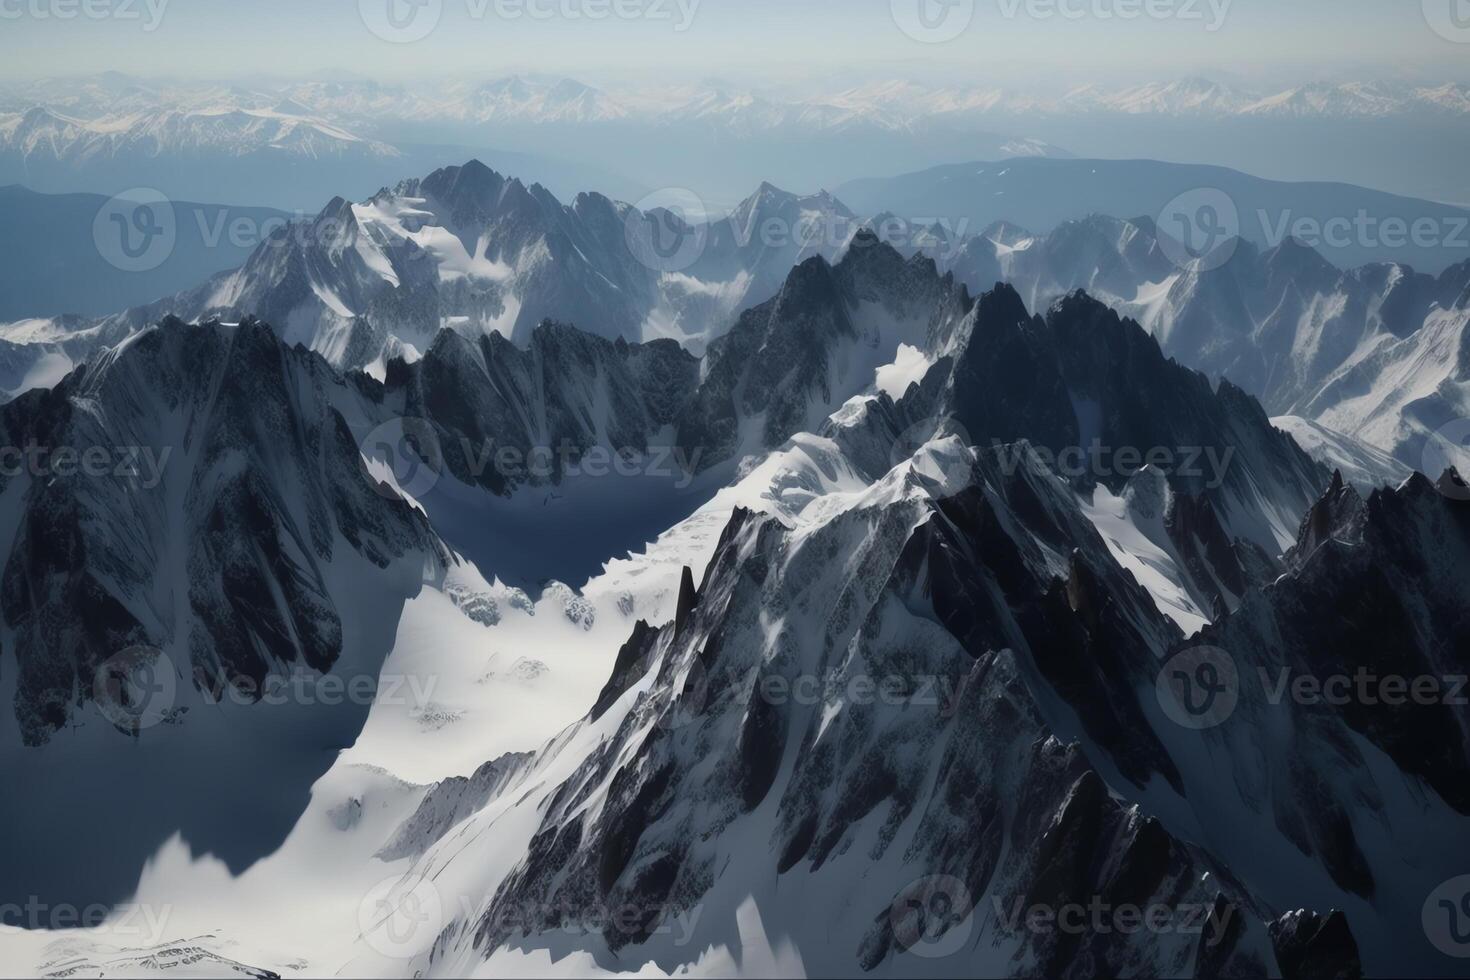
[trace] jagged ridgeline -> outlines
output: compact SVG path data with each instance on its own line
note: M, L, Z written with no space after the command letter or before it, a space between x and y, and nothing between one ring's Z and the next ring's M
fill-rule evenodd
M588 713L551 742L431 788L372 852L390 870L457 888L443 927L405 958L423 973L463 974L508 950L583 951L609 969L685 967L736 937L748 902L813 975L1349 975L1407 962L1445 972L1419 924L1422 905L1466 840L1470 738L1464 708L1337 707L1273 697L1276 670L1465 674L1470 604L1455 572L1470 560L1470 518L1457 475L1419 477L1361 498L1275 427L1252 395L1171 361L1154 337L1088 295L1071 292L1035 316L1012 286L975 297L935 263L860 234L839 261L809 257L699 356L666 339L637 343L553 321L511 335L449 329L385 358L379 378L282 339L280 323L170 320L135 334L58 384L0 408L7 444L170 450L155 472L100 481L48 467L7 477L0 491L7 682L23 741L42 752L90 709L97 667L133 645L169 651L192 688L259 677L283 663L323 672L383 662L393 639L362 633L424 592L439 591L470 549L462 507L488 515L577 480L565 471L486 474L461 447L571 445L575 454L668 443L696 463L701 506L732 483L761 505L731 508L703 566L681 575L672 622L639 622L629 603L624 644ZM1158 684L1165 667L1204 648L1224 653L1235 678L1232 713L1182 724ZM394 486L373 458L372 432L410 417L416 429L405 449L436 474L433 487ZM1038 928L1032 909L1163 909L1170 929ZM638 922L567 936L549 910L592 907L644 909ZM922 356L908 384L877 392L874 372L893 364L903 344ZM692 943L674 943L668 917L698 907ZM487 175L468 170L439 177L438 200ZM133 737L187 738L188 713ZM461 199L460 228L480 221L481 188Z
M799 196L765 184L725 216L705 222L656 208L646 213L591 192L564 204L547 191L472 162L401 182L358 204L336 197L317 214L274 229L239 269L155 303L93 320L67 316L0 328L0 389L17 392L59 364L78 363L170 313L188 320L261 318L342 369L363 369L381 379L393 358L418 359L447 325L473 342L499 333L523 348L544 319L569 322L609 340L677 339L697 355L731 331L743 315L782 293L790 271L816 255L835 262L876 233L906 256L923 253L974 295L1001 281L1013 284L1028 307L1039 311L1078 288L1140 322L1170 356L1217 379L1227 377L1336 464L1367 453L1372 477L1424 468L1426 452L1466 468L1470 455L1442 429L1464 416L1470 375L1470 260L1428 274L1395 261L1342 269L1290 236L1266 248L1235 238L1221 246L1222 263L1182 261L1178 245L1150 219L1095 215L1032 231L1002 220L982 229L944 220L931 224L885 213L863 220L829 193ZM638 245L650 228L677 247L669 258Z

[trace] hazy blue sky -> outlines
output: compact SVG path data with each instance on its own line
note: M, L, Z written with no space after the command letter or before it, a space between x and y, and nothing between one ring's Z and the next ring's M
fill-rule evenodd
M1470 15L1470 0L922 0L926 3L974 3L967 29L947 43L920 43L897 26L892 7L921 0L0 0L0 74L31 77L114 69L141 75L300 74L349 71L385 78L441 73L535 70L581 75L668 70L733 76L777 70L817 75L899 68L977 79L1015 77L1268 73L1274 78L1419 74L1462 80L1470 74L1470 44L1451 42L1429 28L1423 4L1459 4ZM374 35L366 22L385 24L388 7L396 4L401 24L436 26L422 40L396 44ZM592 19L585 15L599 3L605 10L623 5L668 16ZM1097 16L1119 10L1117 4L1155 7L1168 15L1127 20ZM415 22L413 3L428 4ZM675 29L693 12L686 30Z

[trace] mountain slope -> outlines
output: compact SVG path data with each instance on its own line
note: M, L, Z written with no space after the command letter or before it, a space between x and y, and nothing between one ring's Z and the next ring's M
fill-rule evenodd
M451 558L421 515L370 476L345 416L355 401L319 357L285 347L261 323L195 326L171 321L135 337L47 391L33 391L5 405L0 420L8 445L35 447L3 477L0 699L0 750L12 789L2 802L8 887L82 905L123 900L146 856L175 831L241 869L278 846L310 786L361 730L404 601L446 574ZM115 796L109 834L86 833L91 819L80 798L99 792Z
M965 285L977 291L1000 279L1013 285L1031 307L1044 307L1075 289L1083 289L1140 323L1157 338L1166 354L1215 378L1224 378L1260 399L1272 414L1298 416L1358 440L1409 467L1430 470L1468 462L1454 425L1466 415L1462 343L1470 312L1470 263L1462 262L1433 277L1401 264L1372 265L1341 271L1308 246L1291 239L1264 253L1247 242L1235 242L1226 263L1172 264L1151 221L1095 217L1063 224L1044 235L999 224L972 238L920 243L918 250L933 255Z
M551 961L573 970L1032 975L1451 972L1418 919L1467 830L1468 729L1453 706L1323 705L1272 696L1272 668L1464 674L1465 598L1455 575L1470 546L1454 474L1360 497L1278 429L1250 394L1170 360L1160 339L1086 294L1069 292L1037 315L1005 285L976 298L925 255L907 257L863 230L837 262L810 256L698 360L666 339L637 343L543 322L519 346L497 333L433 332L420 357L386 356L379 379L288 342L301 324L164 322L128 338L61 382L0 409L7 442L59 448L154 447L154 479L68 473L57 458L0 486L0 644L0 753L6 760L9 887L84 901L188 902L136 955L335 974L516 972ZM594 523L635 535L635 504L663 518L650 543L603 549L580 591L538 575L539 598L508 584L497 563L538 560L563 576ZM460 232L521 212L523 188L460 188L465 173L438 177L436 206ZM105 930L0 935L19 963L115 963ZM363 239L290 260L301 275L345 269L376 290L383 246L344 203ZM647 451L663 445L694 463L682 488L587 466L595 451ZM371 699L333 704L249 696L275 675L374 680ZM1232 710L1201 717L1176 683L1223 650ZM119 793L112 832L75 840L94 786ZM458 256L446 230L393 254L400 283L414 275L413 250ZM1154 908L1169 928L1124 930L1113 913ZM124 712L163 678L175 691L150 713ZM391 678L450 688L389 696ZM1135 268L1149 262L1146 242L1118 237ZM545 471L524 464L534 450L562 448ZM907 348L906 384L879 386ZM298 308L285 274L278 308Z

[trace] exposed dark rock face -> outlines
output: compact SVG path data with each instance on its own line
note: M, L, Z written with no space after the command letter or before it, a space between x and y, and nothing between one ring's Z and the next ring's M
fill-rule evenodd
M1340 472L1335 472L1332 483L1323 498L1314 505L1304 518L1296 544L1288 558L1295 568L1299 569L1320 547L1335 539L1350 545L1361 543L1366 512L1362 498L1355 489L1346 485Z
M604 686L590 714L594 720L600 718L648 669L659 635L658 631L642 620L636 624L629 640L620 648L614 664L612 675Z
M1265 920L1248 894L1205 855L1111 793L1080 746L1056 739L1037 697L1065 699L1112 762L1141 782L1172 769L1168 748L1156 739L1133 694L1138 677L1151 677L1156 653L1179 638L1138 586L1106 559L1106 548L1078 512L1068 487L1033 458L1021 473L1007 473L982 455L969 490L940 502L908 499L849 512L799 537L770 520L738 511L726 530L691 610L652 639L641 625L626 650L652 651L650 692L632 707L616 734L553 793L531 852L502 885L481 916L475 945L483 951L524 941L525 930L506 925L514 908L634 907L653 911L639 929L605 929L599 939L613 952L649 941L671 911L712 901L711 889L757 887L770 876L837 875L896 864L924 888L857 896L852 912L871 922L856 947L831 954L866 970L923 964L910 952L920 943L955 941L954 954L988 972L1083 976L1105 973L1187 973L1208 962L1233 975L1274 966ZM1076 930L1031 922L1031 911L1093 907L1158 906L1195 919L1200 929L1166 939L1088 925ZM770 839L770 868L744 854L734 872L722 840ZM786 623L822 622L816 633L788 625L769 635L761 621L775 613ZM843 695L866 680L889 695L871 700ZM938 901L950 917L936 925L925 917ZM810 929L831 939L833 925L820 916ZM1307 963L1328 955L1320 946L1303 955Z
M1306 912L1293 912L1270 924L1270 931L1283 977L1287 980L1356 980L1363 975L1356 944L1343 914L1335 911L1325 916Z
M1246 600L1238 611L1203 632L1202 640L1269 668L1287 667L1299 675L1318 679L1345 678L1336 690L1323 690L1342 704L1310 704L1301 709L1308 714L1338 718L1388 755L1404 772L1417 775L1459 813L1470 813L1470 719L1455 697L1460 678L1470 675L1470 623L1465 614L1465 591L1455 571L1470 562L1470 503L1442 493L1424 476L1415 474L1401 489L1375 491L1366 502L1338 479L1304 520L1298 546L1287 556L1292 572Z
M420 361L389 361L384 383L335 373L320 356L285 346L265 324L162 324L65 379L0 409L0 431L11 445L173 447L156 479L87 480L58 470L0 477L0 494L18 503L6 533L0 605L18 656L16 713L28 743L46 742L87 698L98 668L123 647L154 645L184 652L199 687L249 686L283 663L328 672L348 653L354 585L432 576L453 560L422 513L370 476L351 428L411 417L413 449L482 499L562 478L555 466L602 446L647 449L662 436L714 465L815 430L868 485L795 522L736 508L698 585L685 567L671 624L636 623L584 724L537 756L508 756L428 791L379 856L437 861L447 832L515 791L536 831L515 843L515 865L445 937L487 953L563 925L558 909L639 909L585 943L602 966L626 954L671 970L689 962L657 939L675 911L811 887L842 896L785 925L814 972L918 972L926 945L953 943L952 961L980 974L1356 976L1361 922L1375 939L1398 928L1424 863L1416 841L1382 831L1408 800L1424 809L1428 844L1450 851L1470 807L1470 723L1452 703L1272 701L1266 673L1463 676L1470 635L1462 570L1470 564L1470 522L1457 473L1362 497L1305 456L1241 390L1180 367L1138 325L1075 293L1036 318L1006 286L973 300L924 258L910 259L863 237L840 263L811 258L700 361L667 340L635 345L544 322L524 343L439 332ZM1189 640L1115 556L1083 504L1101 487L1153 521L1213 624ZM468 167L423 182L462 231L548 213L538 191ZM1223 653L1235 670L1235 714L1198 729L1170 714L1164 668L1174 655L1205 645ZM904 393L833 411L867 387L896 344L923 338L933 367ZM1100 906L1195 916L1199 931L1061 927L1058 917ZM1092 448L1172 451L1174 465L1067 468L1066 453ZM554 449L546 474L486 465L485 452ZM583 217L610 236L617 216L588 199ZM490 623L499 613L462 596L460 607ZM373 348L371 317L345 343ZM594 624L586 603L567 607L577 626ZM1288 914L1304 893L1325 913ZM280 279L299 289L310 263Z
M946 331L968 311L969 296L948 277L940 277L932 261L919 257L905 261L896 250L866 231L859 234L846 256L834 267L819 255L794 268L778 296L744 313L728 334L711 344L704 381L679 427L680 446L702 448L709 463L755 447L741 445L742 421L759 420L762 444L775 447L797 432L817 430L832 411L872 382L871 370L891 360L900 340L918 344ZM881 325L885 320L907 325L899 334Z
M316 356L285 348L263 323L193 326L170 320L70 376L49 392L34 392L0 409L8 444L40 447L43 468L6 478L21 504L0 580L0 606L15 638L19 680L15 709L27 743L40 744L65 723L73 706L94 698L98 669L111 658L137 645L185 650L191 680L216 693L226 683L253 691L269 670L288 663L328 672L340 654L344 597L334 594L323 572L345 547L370 568L382 568L414 551L437 560L441 549L421 516L399 500L380 494L362 464L357 445L331 398L341 382Z
M1213 387L1206 377L1165 358L1154 337L1081 292L1067 296L1041 317L1030 317L1015 290L1002 285L978 302L974 327L950 377L948 408L976 444L987 446L1023 438L1050 451L1082 487L1102 483L1116 493L1147 463L1165 471L1176 494L1209 498L1235 535L1236 512L1270 503L1294 505L1301 514L1327 483L1329 475L1283 434L1274 429L1260 404L1227 381ZM1257 532L1255 543L1266 549L1268 542Z
M673 424L693 393L699 377L699 362L671 340L639 345L604 340L562 324L544 323L532 334L527 349L518 347L496 334L475 342L449 331L441 332L420 362L391 366L383 396L386 405L400 406L404 418L424 421L429 428L414 445L429 465L445 469L464 484L481 486L495 494L507 494L521 485L559 483L567 466L578 462L592 447L647 453L659 431Z

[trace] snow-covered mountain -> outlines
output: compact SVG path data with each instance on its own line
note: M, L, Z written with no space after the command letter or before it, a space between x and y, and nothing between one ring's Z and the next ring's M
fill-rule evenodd
M1453 473L1359 496L1279 431L1252 397L1169 360L1156 337L1080 292L1033 313L1010 286L974 298L924 256L907 258L864 231L837 263L813 255L698 360L667 340L636 344L547 323L521 344L443 329L416 360L389 361L381 381L331 364L259 322L155 325L0 415L9 440L86 448L124 444L173 447L159 480L99 480L47 470L3 487L5 664L0 746L14 786L6 826L37 828L83 779L121 772L130 831L53 845L57 835L8 834L0 848L27 893L74 901L107 865L115 900L171 913L126 941L117 923L62 933L0 926L0 951L25 971L157 968L444 976L536 970L918 975L1454 973L1419 919L1470 829L1470 733L1462 708L1273 699L1272 670L1465 674L1465 598L1452 571L1470 559L1470 519ZM584 468L596 448L646 449L662 443L703 454L691 505L580 583L525 593L498 580L495 528L553 510L538 550L556 564L579 514L618 524L625 479ZM407 702L383 694L315 734L330 750L317 768L291 774L291 811L244 851L221 840L266 817L246 803L282 748L258 734L283 723L296 738L321 705L213 704L202 693L297 665L313 676L405 678L447 685ZM1195 716L1179 667L1224 654L1229 709ZM219 760L248 761L217 809L195 809L196 791L160 782ZM102 665L106 679L147 665L168 670L172 696L115 702L88 675ZM481 452L556 444L579 471L483 470ZM1149 929L1120 928L1128 909L1151 910ZM112 646L155 650L118 662Z
M0 89L0 111L25 116L27 109L94 132L127 131L139 126L156 127L155 117L170 118L173 127L200 138L199 120L233 111L262 119L280 117L283 125L315 124L349 140L352 132L375 132L400 122L546 127L593 124L652 124L670 129L692 121L729 135L799 129L815 132L868 128L890 132L911 130L976 104L976 96L900 83L795 98L743 87L622 84L602 89L568 77L513 75L481 80L454 79L424 83L388 83L370 80L263 82L229 85L140 80L114 74Z
M1265 89L1197 76L1118 86L1087 84L1050 93L981 85L968 88L926 86L903 80L873 82L839 93L832 101L855 112L909 112L939 119L985 116L1096 114L1223 119L1232 117L1379 118L1417 114L1460 115L1470 110L1470 87L1458 82L1430 85L1377 82L1318 82L1278 89Z
M329 119L289 99L259 97L226 91L163 100L151 92L138 92L105 102L87 102L84 97L16 104L11 112L0 107L0 183L17 183L42 192L119 194L138 188L150 189L176 201L211 200L227 192L225 203L272 206L285 211L316 205L340 187L371 188L422 165L418 154Z
M199 84L185 80L145 79L111 73L5 86L0 92L0 111L28 104L48 104L64 114L86 118L146 107L232 105L254 110L287 104L342 122L410 118L543 125L649 119L672 112L684 116L735 113L745 121L782 126L800 117L811 125L841 127L861 123L899 130L928 123L943 124L978 115L1104 113L1197 116L1269 115L1370 117L1421 112L1459 114L1470 111L1470 87L1456 80L1435 84L1384 81L1323 81L1271 88L1198 76L1128 84L1009 88L981 82L966 86L925 83L905 78L879 78L840 88L812 82L780 93L723 82L653 85L629 79L596 86L571 77L521 74L479 79L455 78L408 83L356 78Z
M817 129L870 125L896 130L951 125L968 117L1076 113L1215 117L1277 115L1340 117L1379 117L1420 112L1462 114L1470 110L1470 87L1456 81L1433 85L1380 82L1318 82L1283 88L1264 88L1197 77L1115 86L1090 85L1047 91L1009 89L981 83L967 87L926 84L900 78L875 80L831 91L814 85L798 98L722 85L640 85L634 81L598 88L570 78L515 75L482 82L453 81L436 87L392 85L369 81L295 83L280 91L302 104L340 119L422 112L466 121L552 124L570 121L593 122L651 117L656 113L672 113L675 118L720 119L738 126L777 127L800 121Z
M597 166L575 162L576 152L563 155L508 150L500 140L471 137L468 127L499 121L490 110L466 104L462 114L488 113L479 123L465 117L463 141L441 133L421 142L400 131L388 133L370 109L389 107L376 89L353 89L353 113L332 106L343 89L330 83L302 83L299 94L284 88L140 80L114 74L0 89L0 183L17 183L49 193L117 193L147 187L176 200L210 200L227 188L228 204L267 204L286 211L314 209L335 193L367 194L412 172L426 172L446 160L493 152L497 163L530 174L567 195L591 187L637 199L649 188ZM478 99L490 105L498 97L529 118L574 118L577 83L570 83L524 104L504 85L486 85ZM424 119L437 112L437 99L411 105L412 118Z
M211 156L236 157L265 152L311 159L328 156L396 157L399 151L385 143L362 138L297 108L240 107L228 104L185 108L165 107L121 115L82 119L38 106L21 113L0 116L0 154L18 157L27 166L76 165L119 157L161 158Z
M1074 290L1083 289L1145 326L1170 356L1215 378L1226 378L1259 399L1272 415L1297 417L1322 429L1306 441L1325 450L1324 442L1338 441L1337 453L1322 457L1363 477L1363 460L1383 454L1412 470L1470 463L1455 421L1470 416L1463 349L1470 323L1470 262L1461 262L1432 277L1402 264L1375 264L1345 271L1332 265L1313 249L1293 239L1264 251L1243 240L1232 243L1228 262L1177 265L1151 220L1095 216L1038 234L999 224L972 238L919 243L972 292L1001 280L1014 286L1028 305L1041 308ZM1404 471L1377 463L1369 465L1380 476ZM1343 450L1360 461L1348 464Z
M477 896L410 965L451 974L489 960L503 969L567 924L557 910L625 906L648 914L574 938L569 948L603 969L651 960L667 971L690 959L676 942L675 916L694 906L704 910L692 944L822 976L842 972L1082 975L1095 969L1214 975L1236 969L1345 975L1409 959L1434 972L1449 966L1416 934L1419 896L1436 884L1420 863L1452 839L1400 841L1380 864L1383 820L1406 818L1426 769L1403 756L1370 802L1343 745L1354 722L1245 697L1249 713L1268 715L1294 734L1279 738L1265 721L1190 733L1158 713L1151 682L1179 639L1090 530L1070 491L1042 466L999 471L992 456L967 457L954 440L929 447L864 490L766 515L736 510L696 589L687 585L672 623L635 634L596 707L493 804L433 845L406 871L399 887ZM1128 935L1101 929L1016 928L1008 909L1088 904L1125 902L1239 915L1228 936ZM1467 541L1459 504L1412 484L1395 497L1423 510L1383 517L1382 535L1449 520L1455 549ZM841 693L860 680L918 675L955 695L934 701L899 683L885 699L858 705ZM1449 769L1465 764L1463 718L1438 742ZM493 859L487 849L514 828L531 843L523 857ZM1297 904L1305 894L1337 896L1352 912L1317 916ZM1432 806L1449 823L1463 823L1452 782ZM1285 610L1298 579L1289 575L1258 601ZM763 695L806 679L819 694L801 701ZM1228 872L1175 835L1231 851ZM1241 658L1269 657L1270 639L1238 639ZM1214 778L1207 754L1240 763L1235 780ZM1289 794L1303 769L1325 762L1312 791ZM1144 795L1171 815L1155 820L1127 800ZM1294 774L1281 781L1257 768L1262 757ZM1367 905L1376 887L1405 900ZM1308 560L1316 542L1305 532L1295 555ZM1352 828L1374 839L1357 851ZM770 857L750 860L753 841ZM1371 544L1354 557L1371 565ZM1247 820L1255 834L1231 833Z
M586 123L611 121L626 117L629 111L605 93L570 78L540 85L516 75L491 81L456 94L457 99L440 106L437 110L467 122L482 123L528 122L551 123Z
M591 86L574 78L527 75L398 83L354 79L273 81L254 76L234 84L176 79L139 79L112 74L8 85L0 81L0 180L51 192L116 192L133 187L155 187L172 197L207 200L227 185L236 201L292 209L314 208L334 193L362 196L409 173L423 173L450 160L481 156L539 181L567 197L590 188L635 200L659 186L689 186L726 208L763 178L798 186L932 163L921 145L907 142L942 125L907 109L852 109L819 94L801 97L735 84ZM1066 155L1020 126L999 131L964 121L948 138L968 156ZM652 141L661 147L654 162L647 151Z
M377 488L345 417L357 418L352 394L316 355L287 348L262 324L199 327L172 320L132 338L70 374L53 389L32 391L3 406L4 442L28 453L4 475L3 645L0 752L14 788L0 805L1 820L31 841L74 839L73 862L50 848L6 849L7 885L31 894L43 884L81 903L118 901L137 873L137 859L175 829L228 861L250 861L261 841L285 832L290 820L277 803L303 793L360 730L368 704L339 694L305 707L280 692L327 672L375 691L401 604L453 563L418 510ZM80 833L85 811L70 794L115 791L113 828L105 836ZM143 752L116 754L110 748L155 725L179 732L182 738ZM198 793L165 805L185 777Z
M1328 468L1342 474L1345 480L1367 495L1379 486L1398 486L1412 474L1413 469L1382 451L1319 423L1293 416L1272 418L1272 425L1285 432L1314 459Z
M1177 264L1178 253L1148 219L1123 220L1095 215L1038 233L1000 221L973 235L963 222L942 221L930 227L858 216L832 194L797 196L766 183L725 217L705 222L661 208L643 212L596 194L581 194L570 204L474 162L397 185L358 205L337 198L314 217L283 227L238 269L176 296L100 320L34 320L4 327L7 390L54 381L65 370L169 314L191 321L261 315L289 342L305 344L339 368L365 368L382 380L393 357L415 362L448 326L474 346L496 334L523 348L543 321L570 323L608 340L681 342L697 355L786 286L788 273L815 257L838 269L897 227L908 230L894 242L906 255L923 252L974 295L1007 281L1030 308L1044 308L1079 288L1141 322L1168 355L1259 397L1271 415L1299 417L1332 433L1308 443L1360 443L1348 456L1384 455L1411 469L1470 464L1453 424L1470 414L1461 344L1470 316L1470 264L1462 262L1433 277L1401 264L1376 264L1343 271L1294 238L1268 249L1233 241L1228 262ZM874 324L840 327L846 334L885 339L860 346L859 374L891 360L897 344L918 346L925 329ZM782 346L746 324L723 346L748 352L725 362L764 372L789 371ZM780 419L780 438L815 424L801 401ZM853 293L810 277L796 277L800 288ZM1322 456L1360 479L1366 474L1339 453ZM798 309L807 299L798 294L782 297L779 309ZM941 286L912 285L929 303ZM714 439L733 453L733 428ZM745 388L748 406L763 406L765 397ZM835 407L817 399L817 419ZM891 270L872 275L879 282L902 274ZM745 383L732 376L720 382L735 390ZM1379 477L1403 471L1376 465Z
M26 744L42 744L64 724L73 690L89 700L91 675L110 653L141 644L187 652L199 678L215 684L261 679L271 666L298 662L325 671L343 654L343 596L332 594L344 575L382 574L412 551L418 564L437 556L433 535L413 508L375 493L349 430L329 399L342 385L317 358L283 347L264 325L250 321L235 327L193 327L173 319L131 338L48 390L33 391L7 404L3 423L10 445L113 446L128 458L107 459L106 473L80 473L42 463L40 470L7 474L4 493L17 509L6 563L5 616L19 666L14 708Z
M657 207L645 213L597 194L582 194L567 206L539 185L526 185L473 161L386 189L359 205L336 199L314 217L281 228L238 269L176 296L100 320L39 319L5 326L4 387L12 391L52 382L68 369L169 314L191 321L262 316L289 342L305 344L339 368L364 368L382 380L392 359L418 360L447 326L474 346L496 334L523 348L543 321L568 322L611 341L677 340L698 354L785 287L789 272L816 256L839 268L894 227L907 229L894 243L906 254L924 253L975 295L1002 281L1014 285L1027 307L1042 308L1080 288L1142 324L1170 356L1259 397L1271 415L1296 417L1324 431L1305 438L1324 459L1362 481L1365 460L1378 453L1409 469L1470 464L1455 423L1470 414L1461 344L1470 314L1470 266L1464 261L1430 277L1398 262L1341 270L1293 238L1265 250L1245 241L1231 242L1229 262L1177 264L1178 253L1148 219L1123 220L1095 215L1036 234L1004 221L971 235L966 223L942 220L927 229L885 214L862 219L831 193L797 196L766 183L726 216L708 222ZM897 344L917 346L924 329L871 324L840 331L884 340L860 347L858 375L891 360ZM784 347L745 325L724 347L748 352L725 362L780 376ZM779 438L815 424L801 399L780 414ZM733 376L717 382L744 391L749 418L767 410L763 398ZM736 453L733 415L715 442ZM1405 472L1381 461L1367 468L1389 481ZM852 292L797 276L804 288ZM817 419L835 407L824 398L811 402ZM777 305L791 311L807 300L793 294ZM912 286L929 303L939 286ZM772 366L755 367L767 352Z
M336 192L357 198L406 174L477 155L540 181L566 198L591 187L632 200L659 186L689 186L726 208L763 178L788 186L811 187L968 159L1100 157L1177 159L1176 146L1196 146L1193 157L1292 180L1324 177L1464 204L1453 167L1421 156L1453 157L1460 146L1456 123L1470 111L1470 90L1461 79L1415 83L1338 80L1266 88L1240 79L1182 78L1113 86L1052 80L1009 86L984 80L944 84L882 75L859 82L823 76L779 87L757 81L589 79L534 74L386 81L355 77L277 80L251 75L233 83L106 74L0 85L0 130L41 142L29 158L0 136L0 178L50 192L93 192L157 186L170 196L208 200L230 185L238 201L287 209L315 207ZM1281 136L1300 124L1313 128L1307 144L1281 154ZM108 150L61 160L43 149L51 137L60 145ZM273 146L269 154L240 157L246 147ZM246 158L271 172L258 176L238 162ZM646 151L652 140L661 147L653 160ZM1103 207L1105 213L1143 213Z
M495 332L523 345L537 325L548 319L572 322L607 339L673 338L699 348L729 327L738 313L775 295L791 268L809 256L837 257L860 225L831 195L799 196L765 185L727 216L713 220L660 208L646 213L590 192L565 205L539 184L528 185L472 161L396 185L357 205L337 197L315 216L276 226L240 268L175 296L83 325L36 322L10 328L9 338L64 340L75 361L169 314L192 320L260 315L294 343L303 343L340 367L374 366L379 377L389 357L416 359L446 326L474 340Z

